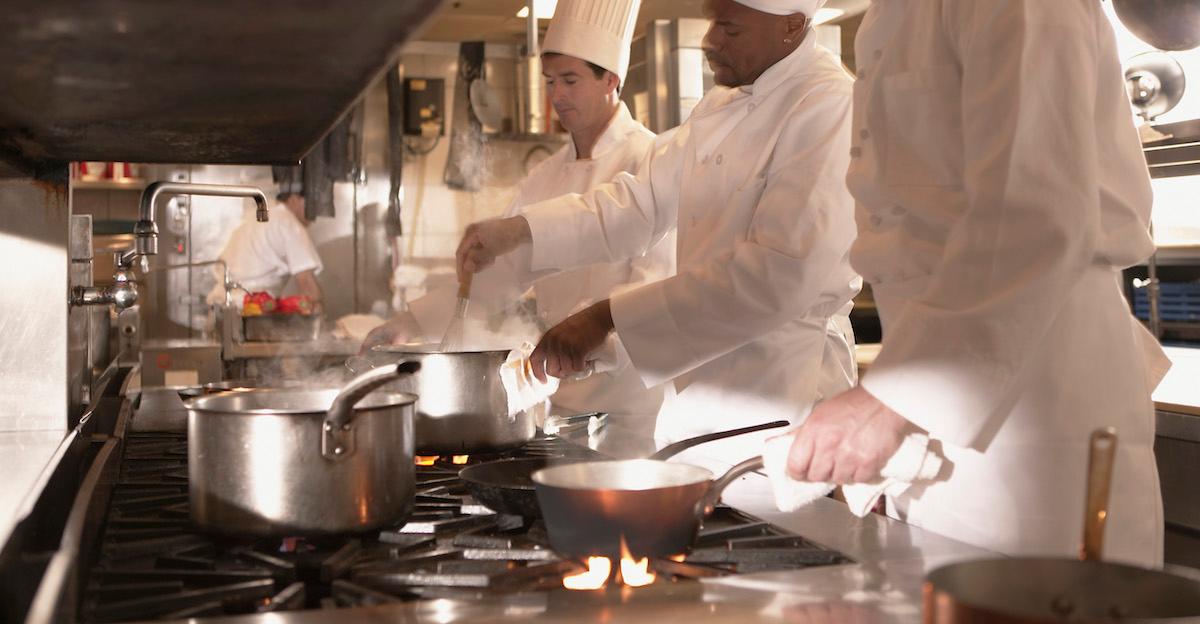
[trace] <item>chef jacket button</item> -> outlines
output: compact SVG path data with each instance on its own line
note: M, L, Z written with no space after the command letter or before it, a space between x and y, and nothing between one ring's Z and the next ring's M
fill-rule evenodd
M906 209L902 206L896 205L891 208L891 214L898 216L906 214Z
M862 129L861 129L859 134L862 139L868 139L870 136L868 129L864 128Z
M715 161L717 165L721 165L723 162L723 155L719 154L718 154Z
M873 53L874 58L879 60L882 56L882 51L877 49Z
M872 227L879 227L882 223L882 218L878 215L870 217L869 222Z
M850 156L853 158L859 158L862 153L861 147L855 146L850 149Z

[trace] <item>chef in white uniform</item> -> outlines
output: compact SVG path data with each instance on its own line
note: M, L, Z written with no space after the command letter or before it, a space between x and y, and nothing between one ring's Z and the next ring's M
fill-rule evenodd
M521 207L568 193L581 192L612 179L617 173L634 171L651 147L655 135L633 119L619 96L629 62L629 49L641 0L566 0L559 2L543 43L542 67L551 103L572 140L532 170L520 185L504 216L513 216ZM471 314L504 315L532 280L529 294L536 306L537 322L547 328L574 312L623 289L665 278L673 271L674 236L666 236L642 256L592 264L537 279L510 263L499 263L474 280L471 295ZM550 401L562 411L603 411L654 414L661 404L662 388L647 389L628 366L579 381L564 381ZM457 290L452 287L432 293L410 303L411 308L372 333L365 343L401 343L414 340L439 342L454 311Z
M810 19L823 2L814 0L707 0L703 6L710 23L703 46L717 83L676 131L663 135L636 174L624 174L597 189L528 206L519 217L471 225L459 248L460 273L472 272L511 250L529 250L532 269L561 269L640 256L678 225L677 275L615 296L577 313L545 334L533 356L533 372L558 375L581 369L613 330L647 387L666 382L666 394L655 433L662 442L769 421L803 419L814 401L853 386L855 373L847 313L861 282L849 266L848 254L855 232L852 201L843 180L849 157L852 81L836 57L816 43ZM704 463L717 470L758 453L758 440L742 438L703 446Z
M921 429L940 442L953 470L943 479L891 500L890 512L910 523L1006 554L1077 556L1081 535L1088 436L1096 427L1116 427L1119 443L1107 528L1105 558L1150 565L1162 562L1163 515L1154 455L1154 413L1150 392L1165 369L1159 346L1131 315L1119 285L1120 269L1145 259L1154 249L1147 227L1151 204L1150 182L1126 95L1113 32L1098 1L1079 0L1015 2L1011 0L887 0L872 4L855 43L859 65L849 186L857 202L859 233L851 261L872 286L884 328L883 348L859 387L819 405L797 433L788 462L793 478L844 483L873 480L906 431Z
M272 296L279 297L291 278L295 277L298 294L308 296L315 306L319 306L322 298L321 290L315 276L324 266L305 225L305 199L302 193L288 191L278 194L276 203L269 208L270 220L264 223L257 222L251 210L231 235L219 257L226 262L230 277L247 292L269 292ZM221 279L208 298L211 303L220 303L225 298ZM234 304L241 306L242 291L234 294Z

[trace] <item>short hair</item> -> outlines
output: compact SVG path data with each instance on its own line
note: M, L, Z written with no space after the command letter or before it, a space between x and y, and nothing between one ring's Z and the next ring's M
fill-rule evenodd
M592 62L580 59L591 69L596 79L602 79L606 73L614 73ZM562 54L557 52L544 52L541 56L562 56ZM622 86L618 76L618 83L616 89L617 94L620 94Z

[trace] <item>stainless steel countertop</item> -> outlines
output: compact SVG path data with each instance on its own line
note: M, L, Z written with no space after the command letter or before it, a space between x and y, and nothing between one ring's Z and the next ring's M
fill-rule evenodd
M926 570L951 561L991 556L988 552L876 515L857 519L842 503L823 498L797 512L785 515L768 506L741 509L846 554L858 563L790 571L740 575L695 582L662 583L637 589L615 587L593 592L560 591L483 597L473 600L434 600L331 611L314 610L221 618L203 621L251 624L323 624L329 622L370 622L448 624L463 622L684 622L802 622L810 624L890 623L920 622L920 586ZM617 457L645 456L654 450L651 415L612 415L606 428L587 441L589 446Z
M24 432L0 432L0 475L4 475L0 482L0 545L7 542L15 525L29 514L57 462L55 458L67 435L65 431L28 431Z

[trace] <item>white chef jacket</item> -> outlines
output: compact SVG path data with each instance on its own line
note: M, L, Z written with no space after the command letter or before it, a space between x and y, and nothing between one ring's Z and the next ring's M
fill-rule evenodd
M305 227L285 205L276 202L269 210L269 221L262 223L249 216L234 230L219 257L227 263L229 273L235 281L251 292L264 291L278 297L292 275L309 270L319 273L324 266L314 244Z
M593 264L544 276L529 284L533 276L523 273L510 258L500 258L496 265L478 274L472 281L471 313L495 314L509 304L529 286L536 303L539 324L547 329L576 312L625 288L662 279L672 273L674 262L674 236L667 236L642 257ZM519 186L518 192L504 215L513 217L522 206L573 192L581 192L610 180L621 172L634 170L650 149L655 135L631 117L626 105L622 102L609 125L597 140L590 159L579 160L574 145L571 141L533 169ZM598 374L581 381L564 381L551 400L554 406L565 411L602 411L653 414L658 410L662 397L662 388L646 389L629 366L621 370ZM440 340L454 309L457 288L445 288L410 303L410 309L427 340Z
M747 88L712 88L677 131L662 136L636 175L626 173L588 193L550 200L523 209L532 233L531 265L534 269L561 268L637 256L678 224L676 276L612 297L611 308L615 330L645 385L669 382L655 436L664 441L778 419L796 421L806 416L814 401L852 386L855 376L847 314L861 283L848 264L848 252L855 233L852 202L843 182L848 160L851 80L838 61L809 35L794 52L771 67ZM706 454L728 465L760 452L759 439L742 438L705 446Z
M910 492L896 501L895 512L913 524L1004 553L1074 556L1080 543L1088 435L1096 427L1114 425L1121 435L1108 524L1106 556L1148 565L1161 562L1163 519L1154 455L1153 367L1147 356L1163 357L1155 341L1133 319L1119 288L1119 270L1148 256L1154 247L1146 229L1152 200L1148 175L1128 103L1111 28L1096 0L888 0L875 2L864 19L855 47L859 65L849 186L857 201L859 236L852 253L853 266L872 284L884 328L883 348L861 384L878 399L942 441L954 469L947 481Z

